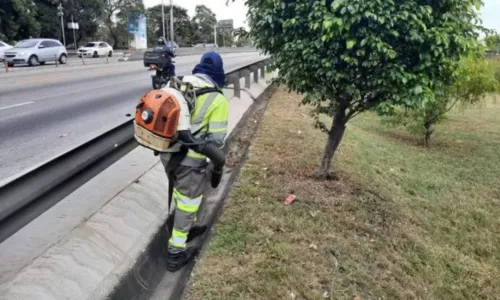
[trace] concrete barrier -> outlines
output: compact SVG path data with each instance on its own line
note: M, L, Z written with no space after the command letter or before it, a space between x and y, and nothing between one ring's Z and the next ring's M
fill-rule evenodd
M204 53L208 51L215 51L219 53L238 53L251 52L255 52L258 50L253 47L241 47L231 48L233 47L213 48L208 47L206 48L196 48L178 48L176 51L176 56L180 56L197 55ZM146 50L138 50L136 51L125 51L123 57L118 60L120 61L132 61L143 60L143 55Z
M152 151L138 147L121 160L94 178L71 195L78 194L84 195L108 183L107 177L125 172L122 161L141 161L144 173L126 184L119 192L102 201L103 207L55 244L46 249L42 254L35 258L0 286L0 299L72 299L77 300L82 299L148 299L152 296L164 299L176 299L182 289L186 277L190 271L190 266L174 274L165 273L165 252L168 238L164 228L168 215L168 182L162 166L157 158L152 158ZM223 91L229 100L230 110L228 145L232 143L238 128L249 116L252 108L270 85L269 81L273 75L265 76L262 66L251 71L244 69L233 80L233 84ZM237 173L226 170L221 187L217 190L210 193L205 204L205 212L201 218L203 223L211 224L222 207L223 200ZM249 82L251 78L263 78L256 83ZM240 97L235 96L238 90ZM193 243L200 242L195 239Z

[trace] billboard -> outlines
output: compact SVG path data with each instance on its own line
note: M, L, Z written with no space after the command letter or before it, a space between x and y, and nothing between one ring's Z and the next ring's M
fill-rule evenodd
M218 30L221 31L229 31L229 32L233 30L234 28L234 23L233 19L225 19L227 20L222 20L218 21L217 26Z
M129 46L132 50L139 49L147 49L147 35L146 16L134 13L129 18L127 25L127 31L132 34L132 38L129 42Z

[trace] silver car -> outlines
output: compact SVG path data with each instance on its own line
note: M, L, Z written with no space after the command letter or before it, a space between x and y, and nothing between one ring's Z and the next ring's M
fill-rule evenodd
M0 61L3 61L5 52L10 49L13 48L12 46L0 40Z
M10 68L16 64L25 64L27 63L31 66L42 65L48 62L55 62L56 60L61 64L67 64L67 49L57 40L51 39L28 39L20 42L13 48L5 52L5 60Z

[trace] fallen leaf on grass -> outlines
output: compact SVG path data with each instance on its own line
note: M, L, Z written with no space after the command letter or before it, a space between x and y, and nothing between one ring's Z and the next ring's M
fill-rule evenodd
M323 296L324 299L328 299L330 297L329 293L325 291L322 296Z
M312 212L314 211L309 211L309 213L313 218L317 216L317 214L321 211L318 210L316 211Z
M318 248L318 246L316 244L312 243L309 245L310 250L311 249L317 250Z
M355 296L353 300L361 300L363 299L359 296Z

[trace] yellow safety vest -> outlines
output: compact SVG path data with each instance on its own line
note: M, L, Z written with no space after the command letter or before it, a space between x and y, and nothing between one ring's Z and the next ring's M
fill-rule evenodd
M210 141L221 147L224 145L224 140L227 134L227 130L229 113L229 105L225 96L220 93L214 92L198 96L195 101L195 108L191 115L191 132L198 132L195 137ZM184 166L195 167L202 167L207 165L206 156L195 152L193 150L189 150L186 156L180 164ZM205 81L202 87L213 87Z

